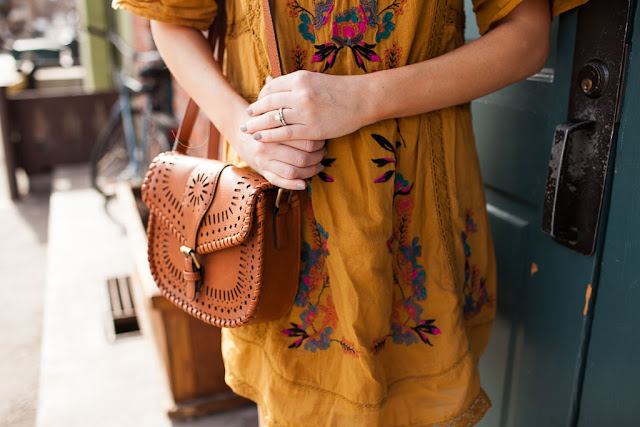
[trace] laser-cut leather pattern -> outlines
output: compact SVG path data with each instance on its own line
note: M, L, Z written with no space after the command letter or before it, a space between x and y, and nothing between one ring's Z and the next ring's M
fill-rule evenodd
M148 256L151 272L162 293L175 304L196 317L217 326L232 327L281 317L290 309L297 290L299 259L300 213L298 196L294 193L289 201L283 196L283 205L278 215L278 224L284 224L284 230L274 230L274 207L277 188L258 175L215 160L199 158L170 152L158 155L150 166L142 187L143 200L151 211L148 226ZM199 276L185 266L185 256L180 250L181 245L194 249L201 268L202 283L192 299L194 289L188 287ZM274 233L278 233L279 247L274 246ZM186 265L191 265L191 258L187 257Z

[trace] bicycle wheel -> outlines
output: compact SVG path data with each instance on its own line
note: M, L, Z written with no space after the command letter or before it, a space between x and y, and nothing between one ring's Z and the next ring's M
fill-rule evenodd
M110 197L115 194L116 184L122 181L128 180L131 176L131 161L124 135L122 120L118 118L118 120L110 122L99 137L93 150L90 167L91 171L91 183L94 188L106 197Z

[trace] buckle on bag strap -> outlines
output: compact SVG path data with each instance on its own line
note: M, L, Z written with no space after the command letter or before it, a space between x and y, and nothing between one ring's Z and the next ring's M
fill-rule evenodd
M293 195L293 190L287 190L279 187L278 192L276 197L275 206L275 213L277 214L279 211L281 207L281 202L284 192L288 192L287 204L291 201L292 193Z
M286 190L282 188L279 188L276 198L273 217L273 227L274 245L277 250L282 249L286 244L286 224L284 223L284 219L280 213L282 206L282 197L285 191L288 191L287 205L290 203L293 192L292 190Z
M185 290L188 301L193 301L195 300L202 285L202 269L194 250L186 246L181 246L180 251L185 257L185 268L183 272L183 276L186 286Z
M283 194L286 190L282 188L279 188L278 191L276 198L275 205L275 214L276 212L276 215L280 208L281 200Z
M186 246L181 246L180 249L181 253L186 257L187 257L191 256L192 259L194 264L199 271L201 268L201 266L196 256L196 254L194 250Z

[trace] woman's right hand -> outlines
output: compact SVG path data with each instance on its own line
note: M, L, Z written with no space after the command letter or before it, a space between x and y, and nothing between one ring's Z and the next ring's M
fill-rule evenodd
M314 176L324 168L321 162L326 153L325 141L304 140L300 141L289 141L277 143L263 142L253 139L251 135L243 133L239 127L234 139L230 139L231 144L241 158L248 163L250 167L263 176L271 183L281 188L295 190L302 190L306 188L305 179Z

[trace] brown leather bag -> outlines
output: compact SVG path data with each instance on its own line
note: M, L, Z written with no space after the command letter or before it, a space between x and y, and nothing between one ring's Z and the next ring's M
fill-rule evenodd
M164 296L190 314L208 323L222 327L233 327L280 318L291 309L297 290L300 252L300 202L296 192L283 192L259 175L216 160L185 155L189 137L200 108L190 99L173 151L161 154L152 161L142 187L142 199L150 209L148 228L148 257L151 273ZM273 77L282 74L268 0L262 0ZM217 57L221 59L224 48L224 16L221 12L216 21L213 39ZM217 151L217 131L213 126L209 141L209 157ZM224 10L223 2L219 7Z

